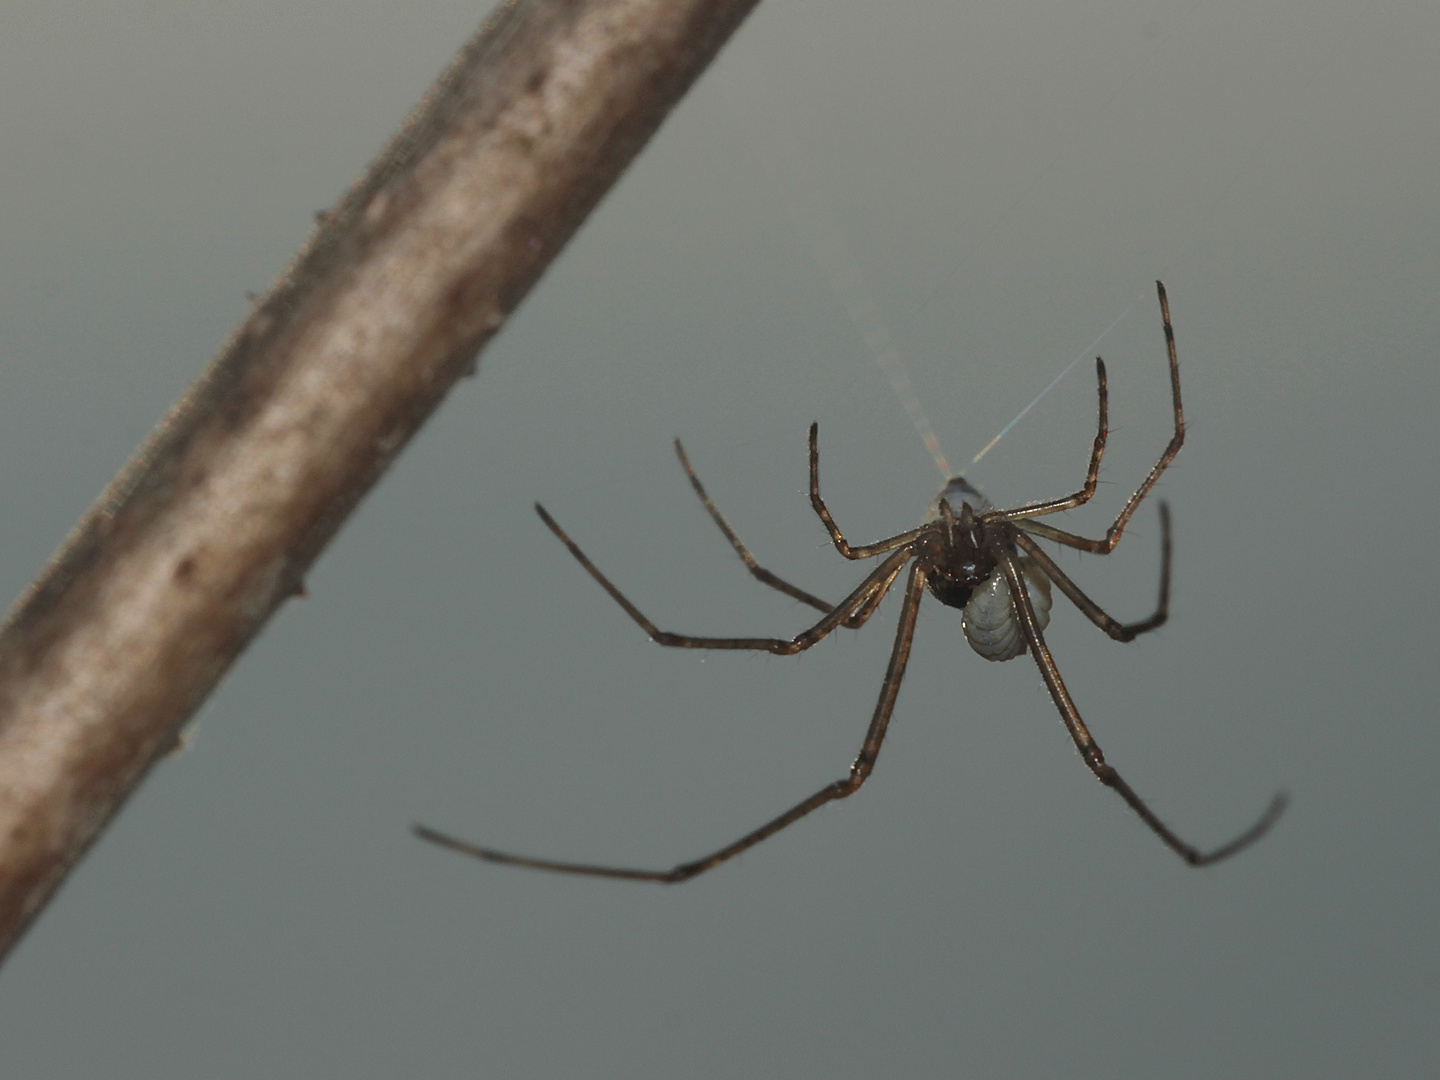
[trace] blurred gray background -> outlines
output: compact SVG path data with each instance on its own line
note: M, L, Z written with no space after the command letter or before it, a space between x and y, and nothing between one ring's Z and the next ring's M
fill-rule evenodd
M380 487L201 713L188 750L161 764L0 973L0 1036L6 1077L1379 1077L1433 1077L1440 1068L1440 770L1434 541L1440 215L1440 9L1432 3L1126 1L1105 3L767 0ZM12 598L222 340L483 17L483 3L9 1L0 13L0 594ZM831 551L804 498L806 425L820 421L823 486L842 529L864 541L914 526L942 481L866 343L886 327L953 463L961 464L1106 328L1113 432L1099 497L1067 525L1098 534L1165 443L1170 418L1154 278L1170 286L1191 438L1160 489L1176 515L1176 583L1171 624L1122 648L1059 601L1049 641L1107 755L1180 833L1208 846L1244 827L1281 786L1295 801L1273 835L1232 863L1186 869L1080 763L1030 661L987 665L963 643L957 613L927 602L888 745L867 788L698 881L672 888L549 876L475 863L410 838L414 820L523 853L661 867L708 852L843 773L858 745L887 660L897 605L799 658L695 654L654 647L544 530L530 506L538 498L662 627L702 634L792 634L807 612L750 580L691 495L668 444L680 434L715 498L765 565L834 598L862 575ZM970 475L1001 504L1076 487L1094 429L1094 376L1082 362ZM1111 560L1064 554L1062 564L1122 619L1149 612L1158 564L1156 509L1147 505Z

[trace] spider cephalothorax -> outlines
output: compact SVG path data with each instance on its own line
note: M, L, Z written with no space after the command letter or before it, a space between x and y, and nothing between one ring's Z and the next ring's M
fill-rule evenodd
M425 839L489 861L565 873L670 883L686 880L734 857L827 803L854 794L871 773L886 733L910 653L920 602L926 589L944 604L963 609L962 626L972 649L989 660L1003 661L1030 652L1081 758L1100 782L1114 790L1161 840L1190 865L1207 865L1234 854L1260 838L1283 812L1285 797L1278 794L1260 819L1231 842L1206 852L1182 840L1159 819L1107 761L1077 710L1043 637L1050 615L1052 583L1093 623L1117 641L1128 641L1165 623L1168 611L1171 548L1168 510L1161 502L1162 562L1159 602L1151 617L1131 624L1119 623L1089 598L1037 543L1037 537L1101 556L1114 550L1130 518L1182 446L1185 434L1177 357L1164 285L1157 283L1168 356L1174 424L1171 442L1100 539L1089 539L1034 520L1084 504L1094 495L1108 432L1106 371L1097 357L1099 422L1083 487L1066 497L998 510L961 477L947 482L922 526L869 545L851 546L837 527L819 492L817 425L809 431L810 500L839 554L850 560L885 557L848 596L835 606L777 577L759 565L708 496L677 439L675 447L692 487L756 579L824 613L821 620L792 638L710 638L662 632L607 579L541 506L535 506L543 521L587 571L658 644L682 648L766 651L784 656L808 649L840 626L858 628L870 618L908 564L909 569L889 663L863 743L847 775L735 841L702 858L664 870L637 869L532 858L479 847L418 825L415 831Z
M932 594L945 605L960 608L967 605L975 588L993 576L998 564L995 553L990 551L986 529L976 515L976 511L990 509L983 497L960 477L950 481L938 497L929 520L938 526L917 556L927 564L927 584ZM957 500L959 509L957 513L951 500Z

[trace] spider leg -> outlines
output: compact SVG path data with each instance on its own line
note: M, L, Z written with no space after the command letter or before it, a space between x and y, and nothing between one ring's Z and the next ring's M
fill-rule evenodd
M1001 560L1018 617L1028 645L1065 725L1085 763L1100 782L1116 791L1153 832L1190 866L1204 866L1223 860L1251 845L1269 831L1284 810L1288 799L1283 792L1276 795L1266 810L1252 826L1224 845L1206 853L1184 841L1157 817L1106 759L1081 717L1063 681L1038 625L1027 589L1013 556L1002 552Z
M709 496L686 454L681 441L677 437L674 441L675 451L692 487L706 510L754 577L763 583L822 612L828 613L833 608L829 603L785 581L760 565L743 543Z
M1097 356L1096 361L1098 396L1098 416L1097 433L1093 442L1091 455L1084 484L1080 490L1062 498L1027 504L1016 508L992 512L984 517L1011 520L1059 512L1084 504L1094 495L1098 480L1098 471L1108 437L1108 394L1106 370L1103 360Z
M1068 532L1034 519L1025 519L1022 524L1016 524L1027 532L1069 547L1095 554L1107 555L1112 551L1103 540L1094 540Z
M902 564L896 566L885 581L874 593L870 599L854 609L854 613L841 624L849 628L857 628L863 625L870 617L888 592L895 579L903 568Z
M861 787L871 773L885 736L911 649L918 610L926 579L925 569L918 561L911 568L896 637L878 700L860 750L847 776L831 783L798 804L735 841L699 859L664 870L628 868L541 859L480 847L418 824L412 830L419 838L486 861L553 872L619 879L676 883L688 880L746 851L827 803L850 796Z
M1156 281L1167 348L1172 396L1174 427L1171 439L1143 482L1132 494L1108 529L1103 539L1091 540L1071 534L1063 534L1066 539L1060 539L1060 530L1046 531L1037 528L1032 531L1077 548L1099 554L1108 554L1118 543L1125 528L1134 512L1178 453L1184 442L1185 429L1175 340L1164 283ZM1052 513L1069 507L1057 504L1053 509L1020 508L1019 512L1006 512L1004 516L1010 517Z
M837 527L820 494L818 475L818 423L812 423L809 434L810 478L810 496L812 507L825 526L837 551L848 559L858 560L886 553L910 543L927 530L924 526L869 545L851 546Z
M1168 504L1162 501L1160 505L1162 532L1162 561L1158 601L1154 613L1146 619L1132 623L1122 623L1112 617L1084 593L1040 546L1022 531L1023 525L1016 528L1013 534L1015 542L1039 565L1042 570L1091 622L1117 641L1128 642L1141 634L1156 629L1167 621L1170 589L1172 546Z
M790 639L707 637L676 634L660 630L607 579L538 502L535 508L540 517L587 571L656 643L670 647L702 649L767 651L779 655L790 655L806 650L828 635L840 624L860 626L870 616L906 561L914 556L909 547L895 551L866 577L856 589L812 626Z

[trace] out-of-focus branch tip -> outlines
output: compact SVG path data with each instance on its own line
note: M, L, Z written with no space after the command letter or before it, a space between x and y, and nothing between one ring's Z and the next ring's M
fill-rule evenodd
M320 212L311 238L202 375L96 502L0 627L0 955L6 954L156 760L180 744L183 726L276 608L288 597L305 595L303 575L344 520L459 378L476 373L476 357L758 0L516 0L499 5L362 178L333 208Z

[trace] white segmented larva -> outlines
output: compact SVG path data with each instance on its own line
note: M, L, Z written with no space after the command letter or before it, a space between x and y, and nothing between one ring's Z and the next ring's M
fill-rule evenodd
M1023 655L1027 650L1026 640L1015 611L1008 582L1003 572L998 571L976 589L962 613L962 629L967 640L975 652L987 660L1004 661ZM1030 597L1038 628L1043 632L1049 624L1052 602L1050 581L1032 560L1022 556L1015 560L1023 577Z

